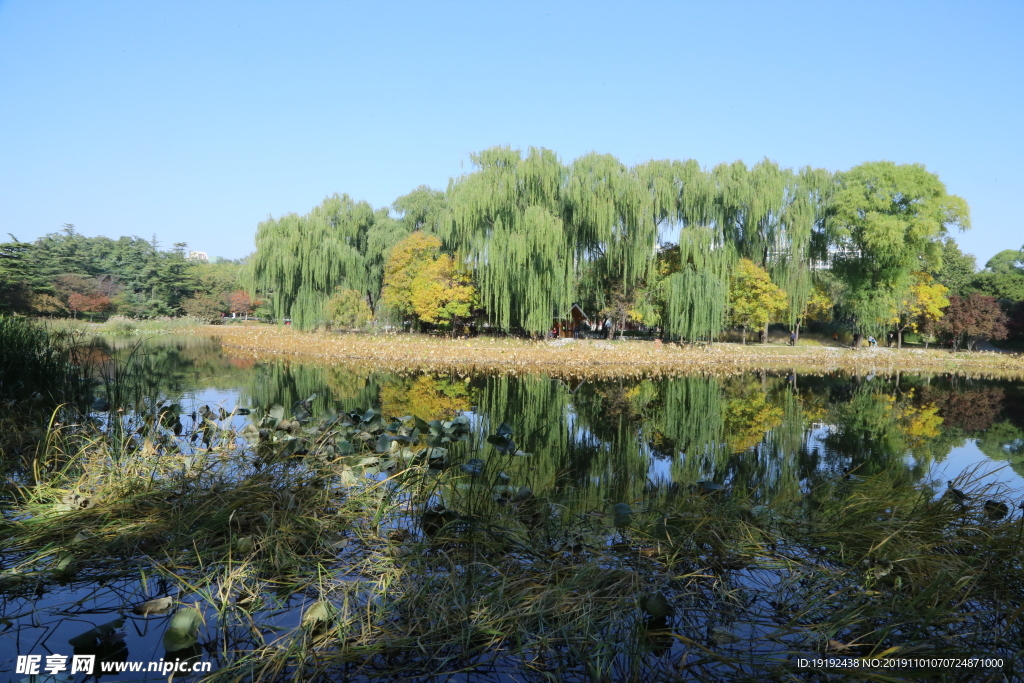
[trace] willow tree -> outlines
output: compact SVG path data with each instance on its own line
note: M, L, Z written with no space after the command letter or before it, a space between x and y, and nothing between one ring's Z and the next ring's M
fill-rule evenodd
M503 330L518 327L539 334L550 328L553 313L569 310L575 294L574 259L577 247L572 224L566 221L566 189L568 170L550 150L531 148L524 157L519 150L496 147L470 156L478 170L451 181L448 189L449 217L443 229L443 237L466 261L476 275L481 303L487 310L492 323Z
M392 205L393 209L400 215L399 219L405 226L408 234L418 230L427 233L437 233L446 213L447 203L444 191L435 190L425 185L421 185L411 192L395 200Z
M341 287L368 294L371 289L366 266L367 237L375 221L375 215L369 204L355 201L346 195L332 195L305 216L287 214L276 220L271 218L259 224L256 237L256 252L252 258L248 276L250 284L254 289L272 294L271 300L275 317L292 319L295 326L301 329L315 328L324 318L325 304L336 288Z
M709 227L690 227L680 231L679 244L664 254L667 276L662 284L665 310L663 318L665 336L690 341L705 340L712 341L725 328L729 291L729 278L735 259L735 250L731 244L722 241L717 230Z
M787 325L799 335L800 322L810 303L815 288L814 263L825 259L827 251L827 238L825 223L829 202L835 187L834 175L827 170L805 167L792 178L792 182L787 186L787 199L775 238L777 256L769 262L768 269L774 282L786 292L788 298Z
M387 260L394 247L412 232L408 222L392 217L387 208L379 208L374 215L374 220L367 233L363 249L366 278L366 297L375 314L382 313L385 306L381 296Z
M692 376L656 381L658 400L650 406L651 419L642 436L654 452L671 458L673 475L677 481L692 481L705 478L714 478L716 468L724 454L725 431L724 424L724 397L721 381L711 376Z
M716 189L709 175L693 160L681 161L651 161L634 168L634 173L647 191L650 220L659 238L675 238L678 244L661 251L658 261L661 280L658 285L662 306L662 325L666 336L694 341L700 339L712 340L725 326L729 276L735 257L735 250L725 241L715 209Z
M676 242L680 231L692 227L718 227L718 214L715 204L717 191L711 175L702 170L695 160L676 161L668 160L653 160L633 167L633 172L644 188L648 198L647 207L659 241Z
M640 290L648 283L654 270L658 231L650 206L652 197L642 178L628 169L613 156L593 153L576 159L572 164L566 193L567 213L575 239L574 259L585 276L581 285L599 309L616 300L622 303L618 323L625 324L626 309L634 305Z
M812 289L812 262L823 250L825 212L834 182L831 173L821 169L804 168L799 173L785 169L766 159L749 169L741 162L714 167L711 175L714 187L713 216L711 223L720 227L723 239L734 245L740 257L749 259L768 271L776 285L780 286L788 294L788 321L791 328L796 328Z

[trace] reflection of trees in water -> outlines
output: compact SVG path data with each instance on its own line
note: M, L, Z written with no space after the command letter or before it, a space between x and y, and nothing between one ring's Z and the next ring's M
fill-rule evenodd
M652 450L656 453L676 461L682 456L687 465L699 468L714 463L724 440L723 392L719 380L709 377L687 377L671 380L664 380L657 383L658 399L652 403L649 420L644 431Z
M425 420L448 420L460 413L470 409L472 402L469 381L450 377L438 377L427 375L422 375L412 378L396 378L381 386L380 397L381 410L387 417L415 416Z
M848 400L835 405L829 417L835 428L824 440L830 450L846 457L851 467L867 473L877 471L888 461L902 453L902 441L899 436L892 404L892 397L881 392L869 383L857 388Z
M875 474L899 465L906 454L914 455L907 474L916 478L922 477L931 459L931 451L926 447L929 436L934 439L939 433L932 408L923 413L913 406L913 393L902 393L898 384L878 379L860 383L853 390L848 400L836 403L830 412L829 419L835 429L824 439L827 448L858 475ZM917 419L933 420L927 427L920 427Z
M748 401L756 409L743 414L751 416L747 425L737 424L736 429L739 434L753 435L756 442L749 446L750 436L743 443L745 449L737 452L734 448L717 476L723 481L729 481L733 486L750 493L755 499L794 498L800 494L802 475L805 471L804 464L808 456L807 441L811 423L805 415L800 398L785 378L768 378L767 391L761 394L767 407L761 407L759 400ZM762 415L767 415L768 421L761 423ZM734 419L742 413L734 412Z
M536 480L554 488L572 488L592 504L641 497L653 459L667 460L670 480L686 486L700 480L730 485L762 499L799 496L806 487L834 477L847 467L863 476L891 469L907 482L920 480L929 465L962 441L962 429L945 425L940 404L935 400L946 387L927 387L917 378L797 377L790 375L753 374L721 380L713 377L690 377L656 381L605 381L583 384L574 393L564 384L544 378L489 377L484 381L479 393L480 435L492 432L503 421L515 427L520 447L533 453L530 470ZM815 424L831 426L821 444L810 440Z
M936 405L946 428L955 427L967 432L984 431L992 424L1002 411L1006 391L1000 387L959 388L927 386L921 390L922 400L930 401Z
M725 442L730 453L741 453L752 449L764 440L767 433L778 427L782 422L784 411L771 391L781 378L772 378L771 388L766 377L759 379L752 375L743 375L727 379L724 386L727 397L724 407Z
M994 460L1008 461L1015 472L1024 476L1024 428L1006 420L994 424L984 433L979 436L977 443L981 451Z
M211 338L196 336L163 336L152 339L130 339L106 338L95 342L110 355L110 361L98 369L103 376L121 380L121 390L133 392L136 397L135 403L146 401L155 403L162 398L175 399L184 393L207 388L230 389L246 384L250 369L239 366L223 353L220 343Z
M578 445L569 417L570 392L567 386L546 376L530 375L519 378L502 375L490 375L479 380L477 409L480 419L475 426L477 442L483 443L487 435L494 434L503 422L513 427L517 448L532 455L509 459L508 465L515 470L515 485L528 485L536 492L549 492L565 485L573 465L590 460L592 447ZM497 457L492 452L488 457Z
M760 497L791 496L849 466L861 476L896 467L909 479L921 476L930 462L943 459L950 449L973 437L987 456L1009 461L1024 474L1024 389L1014 384L941 378L895 377L802 376L755 373L722 379L706 375L658 380L606 380L568 384L542 376L477 376L470 381L456 376L380 374L354 366L316 366L280 359L260 362L226 357L215 340L199 337L163 338L135 349L142 395L173 397L199 388L241 388L242 404L258 408L278 404L289 406L316 393L313 415L327 408L348 410L381 407L387 417L413 415L426 419L448 419L460 412L475 411L474 427L479 445L505 421L513 427L518 448L533 454L507 463L520 484L579 499L573 504L582 507L642 497L654 460L668 462L659 471L676 483L689 484L699 480L727 483ZM122 363L137 342L117 341L103 348ZM831 426L820 445L809 439L814 424Z
M1021 408L1019 390L977 381L889 377L806 376L751 374L723 379L708 376L656 380L609 380L568 384L542 376L486 376L467 381L459 377L382 375L344 366L322 368L285 361L262 363L244 374L253 405L266 406L276 402L286 406L317 393L317 402L346 409L380 406L387 417L413 415L426 419L447 419L474 408L480 418L475 424L479 444L504 421L513 427L519 449L534 454L509 466L545 490L574 491L590 504L639 496L647 482L652 457L668 461L671 480L687 484L700 480L728 483L765 497L797 495L800 489L848 468L863 476L896 467L908 480L923 477L928 465L968 438L979 438L979 445L990 458L1020 460L1022 420L996 420ZM201 363L218 355L210 348L206 357L196 349L170 349L152 360L172 365L191 353L193 370L212 371ZM820 447L808 442L814 423L832 426Z
M576 487L591 487L596 498L618 502L631 500L641 495L647 482L651 459L640 438L650 405L656 398L656 392L651 382L621 380L581 384L572 396L572 415L575 423L577 451L569 463L568 479Z
M962 418L959 422L968 438L976 438L979 449L991 459L1008 462L1014 471L1024 477L1024 384L1002 383L997 387L972 386L949 392L944 398L947 404L953 403L957 407L963 406ZM977 415L972 415L973 405L977 405Z
M936 406L938 415L942 420L942 433L931 442L932 451L941 459L952 448L961 444L968 439L975 439L980 450L987 456L995 460L1008 461L1015 472L1024 476L1024 386L1018 383L1004 382L987 382L953 377L931 381L919 389L921 401L930 401Z
M288 360L274 360L256 365L247 376L247 381L242 390L243 402L248 401L252 407L265 408L277 404L290 408L294 403L316 395L312 403L313 415L318 415L327 410L341 409L346 410L358 409L362 410L379 405L380 386L392 377L381 373L363 372L353 368L324 367L292 362Z

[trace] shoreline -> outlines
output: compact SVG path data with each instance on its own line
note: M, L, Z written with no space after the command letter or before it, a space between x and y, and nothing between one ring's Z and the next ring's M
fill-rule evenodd
M541 373L560 378L615 377L657 377L699 374L736 374L746 371L766 370L818 374L837 372L890 375L905 372L917 374L952 374L985 379L1024 379L1024 355L992 351L959 352L955 354L943 350L899 349L881 347L857 349L827 346L749 345L721 342L709 346L668 343L660 346L651 341L563 340L541 341L484 337L453 339L403 334L373 335L354 333L308 333L269 327L212 325L194 329L196 333L217 337L225 348L251 356L283 356L345 364L363 364L391 370L501 374Z

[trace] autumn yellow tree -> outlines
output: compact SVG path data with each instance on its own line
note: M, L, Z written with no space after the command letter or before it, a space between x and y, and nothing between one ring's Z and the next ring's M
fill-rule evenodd
M748 259L740 259L732 278L729 295L729 311L731 324L741 326L744 345L748 328L762 329L775 317L786 309L788 299L785 292L773 283L767 271Z
M726 429L726 442L731 452L736 453L748 450L764 440L766 433L781 424L784 414L782 408L772 403L764 391L754 390L728 400L723 417Z
M889 323L895 328L897 347L901 349L904 331L931 330L943 315L944 310L950 303L946 295L948 288L937 282L927 272L913 272L913 283L906 295L900 298L893 311Z
M722 410L725 443L730 453L740 453L755 447L765 439L767 433L781 425L784 418L784 411L768 384L753 375L731 377L721 383L723 403Z
M477 294L468 274L451 255L441 253L441 240L435 236L416 231L394 246L385 267L384 284L382 298L389 307L405 315L411 315L420 321L436 325L457 327L461 319L467 318L476 304Z
M458 267L453 256L442 254L421 268L411 284L411 296L413 311L421 321L436 325L449 325L456 329L461 320L469 317L476 301L476 292L467 273Z
M819 284L814 284L811 289L805 306L799 318L801 325L807 321L827 322L831 319L833 308L835 303L827 290Z
M441 241L437 236L428 234L421 231L415 231L395 245L389 254L385 267L381 298L389 308L404 315L414 315L413 292L413 283L424 267L433 262L440 253Z

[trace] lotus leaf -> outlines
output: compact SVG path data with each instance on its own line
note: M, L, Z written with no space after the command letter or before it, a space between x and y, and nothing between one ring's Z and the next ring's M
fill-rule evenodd
M614 526L621 528L629 527L632 522L632 519L631 515L632 511L630 506L625 503L619 503L614 506Z
M487 437L487 442L494 446L502 454L516 451L516 444L511 439L504 436L492 435Z
M201 613L195 608L187 607L178 610L172 617L169 625L163 637L163 644L166 652L174 652L191 647L197 643L199 630L203 622Z
M712 629L711 632L711 637L718 645L726 645L736 643L740 641L740 638L727 628L719 626Z
M642 611L650 617L654 619L662 619L669 616L673 613L673 608L663 593L659 591L642 594L638 602Z
M479 476L483 472L485 465L484 461L478 458L471 458L460 466L460 470L474 477Z
M318 600L310 605L303 614L301 621L302 628L311 629L330 621L333 614L334 608L330 602L322 600Z
M116 619L94 627L68 640L69 644L76 648L86 648L94 646L103 637L113 632L122 626L125 623L123 618Z
M73 572L76 564L75 556L69 550L62 549L57 554L56 560L54 565L54 569L59 572Z

